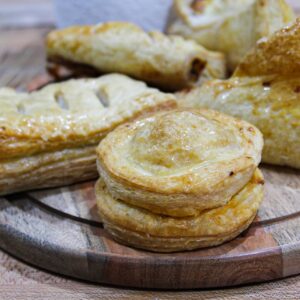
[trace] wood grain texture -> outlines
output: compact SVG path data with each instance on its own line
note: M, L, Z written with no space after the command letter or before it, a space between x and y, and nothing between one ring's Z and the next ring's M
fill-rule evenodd
M195 300L206 300L210 299L229 300L260 300L264 299L269 300L284 300L299 299L299 295L300 283L296 278L290 278L279 282L277 281L266 284L262 284L231 289L206 290L196 291L149 291L122 289L116 289L111 287L97 286L88 284L72 282L62 283L45 283L27 284L24 286L15 286L7 284L1 286L1 300L11 299L16 300L33 300L37 299L50 300L69 300L78 299L82 300L93 299L110 300L114 299L123 300L172 300L176 299Z
M94 181L61 188L20 194L3 198L0 202L0 240L2 248L29 263L54 272L89 281L130 287L175 289L219 287L266 281L300 273L300 233L298 229L300 220L300 172L293 169L264 166L262 169L267 179L266 196L257 218L248 231L232 241L217 247L189 252L166 254L153 253L130 248L116 243L103 228L97 214L93 185Z
M60 276L56 276L33 268L7 255L0 251L0 283L1 299L180 299L184 298L188 300L191 299L298 299L300 292L300 276L298 276L268 283L235 288L211 290L207 290L183 292L175 292L168 291L164 292L121 289L96 285L92 285L73 281ZM17 30L10 30L0 31L0 41L1 39L0 56L3 52L14 53L16 57L20 56L24 47L30 44L37 45L42 49L42 37L46 29L35 29ZM27 83L31 81L32 77L26 75L26 69L34 70L35 75L41 73L43 64L43 60L37 61L35 66L29 60L23 69L18 68L17 59L12 61L12 65L16 73L22 72L25 80L21 85L25 88ZM24 0L0 0L6 2L24 2ZM4 85L1 77L5 75L2 71L0 74L0 85ZM288 0L291 2L299 6L298 0ZM294 265L293 260L289 260L290 268ZM7 85L14 86L9 81ZM1 58L5 60L5 56Z
M20 300L51 299L79 299L83 300L88 299L121 299L134 300L138 299L142 300L147 299L184 299L188 300L205 299L234 299L238 300L269 299L287 300L299 298L300 284L300 277L294 277L262 284L224 289L206 290L182 291L156 291L116 288L108 286L89 284L75 281L41 271L16 260L0 251L0 282L1 300L15 299Z

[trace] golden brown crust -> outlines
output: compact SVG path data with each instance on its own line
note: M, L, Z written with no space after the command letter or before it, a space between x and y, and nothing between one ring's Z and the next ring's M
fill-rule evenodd
M259 76L270 75L272 76L277 75L291 77L300 75L300 19L298 19L292 26L286 27L278 31L269 38L261 39L256 45L246 56L240 64L235 72L234 76L238 77L245 76Z
M209 49L225 53L228 61L228 66L232 72L244 56L255 44L260 38L269 36L277 30L293 21L295 17L292 10L284 0L221 0L204 1L184 0L175 0L174 5L177 17L168 30L169 33L182 35L184 37L193 39L205 47Z
M257 170L248 184L225 205L225 206L205 211L193 217L177 218L169 217L155 214L146 210L129 205L123 201L117 200L110 195L102 178L96 183L96 195L98 208L105 227L117 240L128 245L148 250L163 252L170 252L187 250L191 250L197 248L212 246L220 244L235 237L249 226L255 216L263 196L263 179L261 171Z
M0 195L4 195L18 192L26 190L47 188L68 185L78 182L97 178L95 146L86 147L75 149L68 149L57 151L50 153L43 153L27 157L14 159L0 164Z
M103 137L117 126L136 117L163 109L168 109L176 107L176 102L173 95L160 93L157 89L148 88L144 83L133 80L123 75L114 74L95 79L72 80L58 84L52 84L36 92L30 94L17 92L11 89L4 88L0 90L0 194L30 189L55 186L97 177L95 162L95 148Z
M223 205L249 181L255 169L259 163L263 143L261 134L256 128L247 123L210 110L177 110L173 111L158 113L148 117L119 127L102 141L97 149L98 165L99 171L113 196L126 202L159 213L174 216L196 215L201 210Z
M0 161L23 156L81 146L95 145L110 131L118 125L142 114L162 108L174 107L176 104L173 96L169 94L164 94L155 89L149 88L142 82L135 81L123 75L113 74L94 79L71 80L63 83L51 84L40 90L29 94L16 92L12 90L0 89Z
M47 53L49 62L54 62L58 60L67 63L88 65L102 73L108 73L115 72L122 73L147 82L167 90L178 90L182 88L196 85L205 80L212 78L224 78L225 74L225 63L223 55L219 53L209 51L192 41L187 41L180 37L170 37L158 32L153 32L147 33L133 24L122 22L112 22L91 26L76 26L61 30L54 31L49 34L47 38Z
M261 41L256 46L244 59L232 78L223 81L219 80L211 81L205 84L199 89L177 94L179 105L183 107L204 108L214 109L248 121L256 126L262 131L264 138L263 162L300 168L300 75L299 56L300 24L299 20L290 27L282 29L269 38Z

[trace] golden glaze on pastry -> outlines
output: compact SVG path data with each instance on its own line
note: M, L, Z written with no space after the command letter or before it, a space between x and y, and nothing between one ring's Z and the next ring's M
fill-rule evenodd
M196 215L202 210L223 205L249 181L260 160L263 143L261 134L254 126L214 111L204 110L179 110L157 113L153 115L119 127L111 133L102 141L97 149L98 165L99 171L113 197L120 199L130 204L147 209L153 212L173 216L189 216Z
M2 195L31 189L39 189L57 186L61 186L71 184L80 181L88 180L93 178L97 178L96 158L95 151L95 146L84 146L81 148L60 150L52 152L38 154L21 158L4 161L0 161L0 194Z
M224 78L225 74L225 62L223 54L215 52L208 51L204 48L193 41L187 41L180 37L173 36L169 37L159 32L153 32L147 33L133 24L122 22L111 22L92 26L75 26L70 28L54 31L49 34L47 38L47 48L48 60L52 62L64 63L82 64L90 66L102 73L107 73L116 72L125 74L168 90L178 90L182 88L196 85L205 80L213 78Z
M263 161L267 163L290 166L300 169L300 51L300 21L298 20L293 26L285 28L277 32L271 38L261 40L253 50L249 52L239 66L231 80L217 80L208 82L198 89L177 94L179 106L197 108L201 107L215 109L246 120L258 127L264 135Z
M0 89L0 194L4 194L24 190L65 184L96 177L97 173L95 165L95 147L104 136L118 125L145 113L162 109L175 107L176 103L173 96L169 94L164 94L155 89L149 88L142 82L135 81L123 75L113 74L94 79L71 80L67 82L56 84L52 84L36 92L30 93L18 93L12 89L4 88Z
M96 193L98 209L105 227L112 235L117 240L128 245L149 250L163 252L181 251L217 245L234 238L248 227L254 218L256 214L263 197L263 178L261 172L257 169L249 183L238 192L225 206L204 211L193 217L175 218L155 214L147 210L130 205L111 196L106 187L102 179L98 180L96 187Z
M174 0L174 5L177 17L175 21L168 30L169 33L182 35L184 37L193 39L208 49L224 52L227 56L229 69L233 71L244 56L255 44L260 38L269 36L274 32L294 20L294 15L291 9L284 0L185 0Z

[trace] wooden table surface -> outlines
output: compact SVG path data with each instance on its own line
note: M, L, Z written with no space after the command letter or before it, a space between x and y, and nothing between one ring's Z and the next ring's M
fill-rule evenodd
M212 290L178 291L150 291L134 290L90 284L73 280L38 270L19 261L0 250L0 299L76 299L180 299L185 298L186 300L197 299L300 299L300 276L289 278L279 281L256 285L235 288ZM11 27L11 22L5 21L4 28L0 29L0 86L18 86L24 89L32 78L43 72L44 66L44 58L43 51L38 51L42 55L35 56L35 49L42 49L43 45L43 39L49 27L36 28L10 29L6 27ZM24 0L0 0L0 27L1 25L1 9L4 5L16 3L24 3ZM38 1L44 4L41 8L43 12L49 3L48 0ZM299 1L289 0L289 2L293 2L300 7ZM30 2L39 2L36 0L31 0ZM15 12L20 13L17 8ZM45 23L47 24L51 17ZM22 71L26 69L26 73ZM7 20L11 19L6 17Z

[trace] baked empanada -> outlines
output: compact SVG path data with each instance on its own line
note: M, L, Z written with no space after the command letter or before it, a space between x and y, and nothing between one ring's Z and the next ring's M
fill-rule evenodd
M205 47L211 50L220 51L226 54L229 68L232 72L244 56L255 44L260 38L269 36L275 31L281 28L294 20L294 15L291 9L284 0L185 0L174 0L174 5L176 13L176 20L169 26L168 33L177 34L193 39Z
M262 39L240 64L232 78L224 81L218 80L208 82L198 89L177 94L179 106L197 108L201 107L215 109L248 121L258 127L264 135L263 161L267 163L290 166L300 169L300 19L293 25L277 32L267 39Z
M143 114L161 109L176 107L176 102L173 95L162 93L155 89L147 87L144 83L133 80L123 75L113 74L94 79L71 80L67 82L49 85L38 91L29 94L25 93L18 93L11 89L4 88L0 90L0 195L25 190L68 184L97 177L95 148L103 137L118 125Z
M194 86L208 79L217 78L224 78L226 72L224 54L209 51L204 48L193 41L184 40L182 37L170 36L170 37L158 32L153 32L147 33L133 24L122 22L111 22L92 26L75 26L70 28L54 31L49 34L47 38L47 50L48 60L52 63L63 64L71 67L81 65L88 66L96 70L101 73L108 73L115 72L122 73L147 82L151 84L167 90L178 90L182 88Z
M263 142L261 133L253 126L246 122L238 120L215 111L204 110L176 110L157 113L150 116L119 127L108 135L100 144L97 149L97 159L99 172L112 196L134 206L146 209L154 213L178 217L193 216L198 215L200 211L224 205L249 182L260 161Z
M109 193L103 179L98 180L96 187L96 193L98 209L104 223L104 227L109 231L116 240L128 245L143 249L161 252L169 252L189 250L211 246L215 246L234 238L247 228L251 223L256 215L258 209L263 197L263 178L261 172L257 169L249 183L244 187L224 206L201 212L197 215L191 217L175 218L156 214L144 209L133 206L115 198Z

